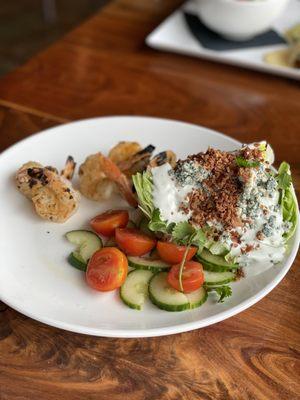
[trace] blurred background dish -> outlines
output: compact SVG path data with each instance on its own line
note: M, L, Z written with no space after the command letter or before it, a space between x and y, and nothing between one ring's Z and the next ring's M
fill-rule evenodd
M268 30L271 26L273 22L281 13L287 4L288 0L196 0L199 15L203 23L209 28L223 36L232 40L243 41L251 38Z

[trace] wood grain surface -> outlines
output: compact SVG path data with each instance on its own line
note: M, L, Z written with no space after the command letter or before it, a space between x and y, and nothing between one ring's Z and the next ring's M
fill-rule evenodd
M297 82L223 65L154 51L144 46L144 37L182 1L166 0L119 0L113 2L99 13L58 42L0 81L0 151L30 134L69 120L93 116L120 114L152 115L189 121L220 130L244 142L265 138L272 143L279 161L285 159L292 164L294 178L298 193L300 185L300 92ZM0 303L0 400L46 399L79 400L85 399L116 400L196 399L213 400L293 400L299 398L300 356L299 273L300 261L299 255L287 276L269 295L251 308L236 316L207 328L167 337L140 339L108 339L75 334L49 327L28 318Z

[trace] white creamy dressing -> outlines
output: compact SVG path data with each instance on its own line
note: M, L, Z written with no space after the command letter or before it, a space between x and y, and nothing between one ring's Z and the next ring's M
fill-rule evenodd
M255 219L254 227L245 229L243 233L241 228L237 229L238 233L242 233L241 238L241 243L236 247L232 247L230 253L233 257L237 257L237 262L244 267L244 271L247 276L250 276L258 274L266 270L283 259L285 251L284 239L282 236L284 232L282 216L281 212L276 212L272 211L266 216L261 215ZM274 228L271 236L267 237L265 236L262 240L258 240L256 236L259 231L261 231L271 215L275 217ZM248 245L253 246L253 250L242 255L241 249ZM268 203L271 209L270 198L262 198L262 202L266 204ZM278 199L274 195L273 202L273 206L276 206Z
M226 244L230 249L230 256L234 257L237 263L244 267L244 270L247 276L259 274L282 260L285 252L285 241L282 235L285 233L284 224L281 211L276 207L278 203L278 190L267 190L258 189L262 191L262 195L253 203L260 206L264 206L268 209L265 215L259 207L256 217L252 218L253 222L251 226L247 226L235 229L241 236L241 242L236 246L232 241L229 235L222 235L219 242ZM168 164L163 165L152 169L153 183L153 199L154 207L160 209L161 219L176 223L183 221L188 221L191 213L186 214L179 210L179 206L187 201L187 196L193 189L193 185L178 185L175 179L170 176L169 172L173 168ZM251 174L251 178L245 188L244 193L248 194L251 200L251 190L258 191L257 187L258 173L253 169ZM269 220L273 215L273 227L269 236L264 235L263 240L258 240L256 236L258 232L262 231ZM208 225L220 228L220 223L216 221L207 221ZM248 245L254 248L243 254L242 250ZM268 179L261 175L260 179Z
M166 163L161 166L156 167L151 170L153 179L153 202L154 206L160 210L161 219L176 223L189 220L190 213L186 214L179 210L180 203L183 203L187 195L194 188L190 185L186 185L183 187L179 187L171 177L168 172L173 169L170 164Z
M251 227L237 228L236 230L241 236L241 242L235 247L231 247L230 255L236 258L237 263L243 266L245 274L248 276L256 275L266 270L283 259L285 251L285 241L282 235L285 233L284 223L281 211L277 208L279 193L277 189L272 191L266 191L264 196L259 199L259 205L266 207L268 213L264 214L260 208L256 219L255 217ZM274 223L270 236L264 236L262 240L256 238L257 233L263 231L265 225L269 220L272 216ZM245 191L250 190L257 185L257 176L253 169L252 176ZM252 246L253 250L243 254L242 251L247 245Z

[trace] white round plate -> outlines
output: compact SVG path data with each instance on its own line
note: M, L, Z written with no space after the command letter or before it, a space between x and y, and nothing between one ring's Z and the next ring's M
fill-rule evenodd
M173 149L181 159L192 153L206 150L210 145L227 151L239 147L239 142L224 135L202 127L170 120L138 117L108 117L80 121L56 127L32 136L14 145L0 155L0 206L1 210L0 265L0 297L2 301L23 314L47 324L71 331L100 336L121 337L142 337L172 334L203 327L221 321L246 309L268 294L281 280L287 272L294 260L299 242L299 229L290 244L290 248L284 262L255 277L246 278L232 284L233 296L222 304L218 304L212 295L202 307L190 311L173 313L160 310L148 302L142 311L135 311L124 305L119 298L118 292L100 293L89 288L85 282L83 273L71 267L65 260L72 247L63 236L67 231L88 226L89 219L107 209L126 205L119 197L103 203L97 203L83 198L78 212L64 224L50 223L39 218L33 210L30 202L16 190L13 177L19 166L25 162L32 160L62 168L67 155L72 155L79 165L87 155L100 151L107 153L109 149L119 141L124 140L139 141L142 145L153 144L158 150Z

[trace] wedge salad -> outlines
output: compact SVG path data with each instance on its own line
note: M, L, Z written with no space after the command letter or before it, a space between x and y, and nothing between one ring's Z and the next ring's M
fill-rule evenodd
M185 159L170 163L167 158L148 166L143 170L132 175L131 180L134 189L131 194L137 201L138 209L126 210L110 210L90 220L91 230L78 230L67 232L66 237L76 247L67 260L74 267L84 271L88 285L99 292L119 289L121 298L126 305L134 309L141 309L147 297L159 308L168 311L182 311L202 306L210 293L218 294L218 302L222 302L233 293L230 283L246 276L258 275L283 260L288 244L296 229L298 214L298 207L292 182L290 167L286 162L282 162L277 172L273 167L274 155L271 146L264 141L241 146L238 150L226 151L210 148L206 152L190 155Z

